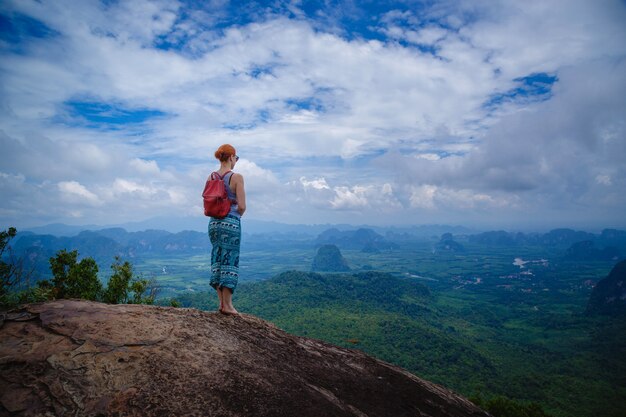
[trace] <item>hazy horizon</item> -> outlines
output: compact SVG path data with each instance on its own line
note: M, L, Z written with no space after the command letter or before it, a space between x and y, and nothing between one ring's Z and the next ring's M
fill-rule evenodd
M242 223L244 233L253 233L301 229L317 230L322 231L334 227L344 230L357 229L362 227L380 229L408 229L412 228L419 229L464 229L469 233L479 233L489 231L497 231L501 230L512 233L520 232L525 233L545 233L557 229L569 229L597 234L606 229L626 230L625 226L609 225L587 226L561 224L542 227L523 227L512 225L476 225L457 223L390 224L360 223L290 223L273 220L251 219L244 219ZM9 227L16 227L18 231L66 229L87 230L93 230L120 227L130 231L142 231L150 229L163 230L175 233L187 230L205 232L208 222L207 218L197 217L178 218L168 222L160 218L152 218L134 222L101 224L89 223L65 223L61 222L40 224L22 225L17 226L12 224L1 226L3 230Z
M4 227L61 223L115 225L156 218L202 217L201 192L207 175L218 166L212 152L222 143L232 143L241 158L235 169L244 175L248 197L248 219L295 224L361 224L382 225L447 224L486 229L539 230L566 227L583 230L626 227L626 29L625 1L535 0L526 2L453 0L360 2L280 1L247 3L139 0L129 2L49 0L10 0L0 3L0 144L4 157L0 161L0 221Z

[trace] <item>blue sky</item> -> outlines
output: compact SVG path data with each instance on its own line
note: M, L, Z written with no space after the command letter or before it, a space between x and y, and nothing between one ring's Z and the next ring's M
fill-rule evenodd
M87 1L5 0L0 5L0 219L5 226L25 227L57 222L72 224L116 224L153 218L201 218L201 189L208 174L217 166L211 154L221 143L233 143L241 158L236 169L244 175L248 192L248 218L289 223L340 223L388 225L449 223L484 228L528 229L626 227L626 32L626 2L618 0L467 1L459 0L429 1Z

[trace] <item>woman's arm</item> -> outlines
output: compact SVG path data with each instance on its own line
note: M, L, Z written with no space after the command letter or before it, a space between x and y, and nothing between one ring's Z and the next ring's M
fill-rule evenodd
M238 211L240 215L243 215L246 209L246 199L243 175L235 173L232 177L233 186L235 193L237 201L238 207Z

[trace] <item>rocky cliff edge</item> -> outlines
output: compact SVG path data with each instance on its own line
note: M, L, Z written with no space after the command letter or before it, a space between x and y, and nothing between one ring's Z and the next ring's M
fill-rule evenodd
M0 415L33 416L93 415L166 416L299 416L489 416L469 401L446 389L358 351L341 348L319 341L290 335L267 322L249 315L235 317L189 309L135 305L112 305L76 300L60 300L39 304L31 304L7 313L0 313Z

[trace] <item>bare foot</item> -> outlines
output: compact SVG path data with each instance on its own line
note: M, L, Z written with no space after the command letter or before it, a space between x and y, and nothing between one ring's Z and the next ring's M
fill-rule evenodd
M219 312L225 315L239 315L238 311L234 309L230 309L222 308Z

